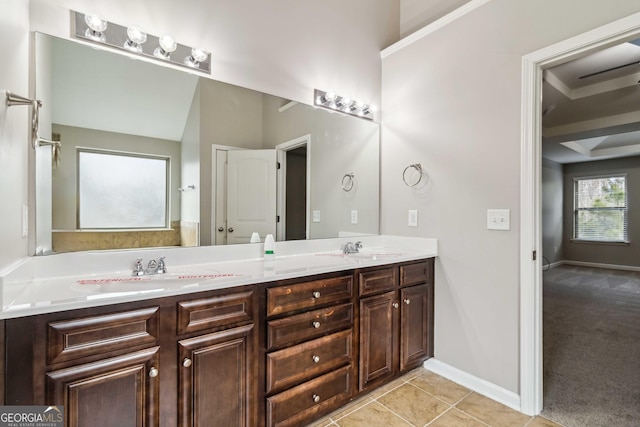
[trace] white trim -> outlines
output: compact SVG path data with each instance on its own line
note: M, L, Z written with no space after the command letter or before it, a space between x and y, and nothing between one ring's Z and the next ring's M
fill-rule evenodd
M491 0L472 0L467 3L406 37L386 48L381 51L380 55L383 59L392 54L438 30L489 2Z
M517 394L478 377L474 376L436 359L432 358L425 361L423 365L426 369L478 393L518 411L520 410L520 398Z
M640 267L638 266L619 265L613 264L599 263L578 261L568 260L563 260L562 263L564 265L571 265L588 267L608 269L630 271L640 271Z
M541 87L542 69L568 61L591 51L600 49L631 39L640 32L640 12L524 56L522 62L521 171L520 296L520 394L521 412L531 415L540 413L542 406L542 291L540 262L541 256L535 261L531 261L531 251L541 247L540 194L541 107L542 91Z

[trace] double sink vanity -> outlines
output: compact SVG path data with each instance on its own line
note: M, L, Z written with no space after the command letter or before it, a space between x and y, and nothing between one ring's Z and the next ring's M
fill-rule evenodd
M67 254L30 258L2 277L2 311L0 315L0 342L4 383L0 395L6 405L63 405L68 426L197 426L303 426L414 368L433 355L434 258L437 254L437 240L388 236L362 237L363 247L358 253L344 254L338 249L347 239L277 242L274 262L261 258L262 244L207 247ZM145 262L165 256L166 274L133 276L132 269L139 256Z

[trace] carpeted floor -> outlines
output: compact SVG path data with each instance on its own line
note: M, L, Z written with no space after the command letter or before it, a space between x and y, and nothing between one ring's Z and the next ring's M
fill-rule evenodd
M640 272L633 272L564 265L544 272L543 299L543 337L544 343L543 410L542 415L567 427L640 427Z

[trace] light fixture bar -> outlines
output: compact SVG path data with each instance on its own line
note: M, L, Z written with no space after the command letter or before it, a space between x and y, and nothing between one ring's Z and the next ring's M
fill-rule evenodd
M175 49L163 56L153 54L160 45L160 37L146 33L146 39L138 34L138 42L144 39L141 43L132 43L128 34L129 27L106 21L106 28L102 31L95 31L90 28L85 19L86 15L72 10L72 26L71 33L73 37L94 43L125 51L131 54L138 55L161 62L165 62L195 71L211 75L211 55L207 53L205 59L201 61L193 61L193 51L204 52L199 49L177 43ZM162 43L166 48L166 41ZM203 55L196 59L203 59ZM192 60L185 61L188 57ZM137 27L132 27L139 31ZM129 31L130 36L133 31Z
M320 107L369 120L374 120L373 109L369 105L355 99L345 96L341 96L334 93L334 92L315 89L314 92L314 105Z

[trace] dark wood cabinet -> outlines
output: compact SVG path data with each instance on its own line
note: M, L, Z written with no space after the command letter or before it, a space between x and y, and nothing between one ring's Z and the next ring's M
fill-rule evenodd
M359 363L359 391L368 391L381 385L398 375L418 366L425 360L433 355L433 268L432 259L416 263L406 264L390 268L372 269L359 273L359 287L361 291L359 305L360 344Z
M46 374L45 401L64 406L66 419L65 426L72 427L90 426L95 427L129 426L136 427L159 426L159 367L158 346L148 349L90 363L74 365L67 368L51 371Z
M0 365L4 371L0 378L0 405L64 405L67 426L197 427L216 425L236 427L304 426L369 391L414 368L433 355L433 259L429 259L231 288L17 318L0 321Z
M253 324L242 326L178 341L179 366L178 383L179 399L179 427L194 426L222 425L232 427L252 427L255 423L253 415L255 380L252 367L254 361L253 344Z

